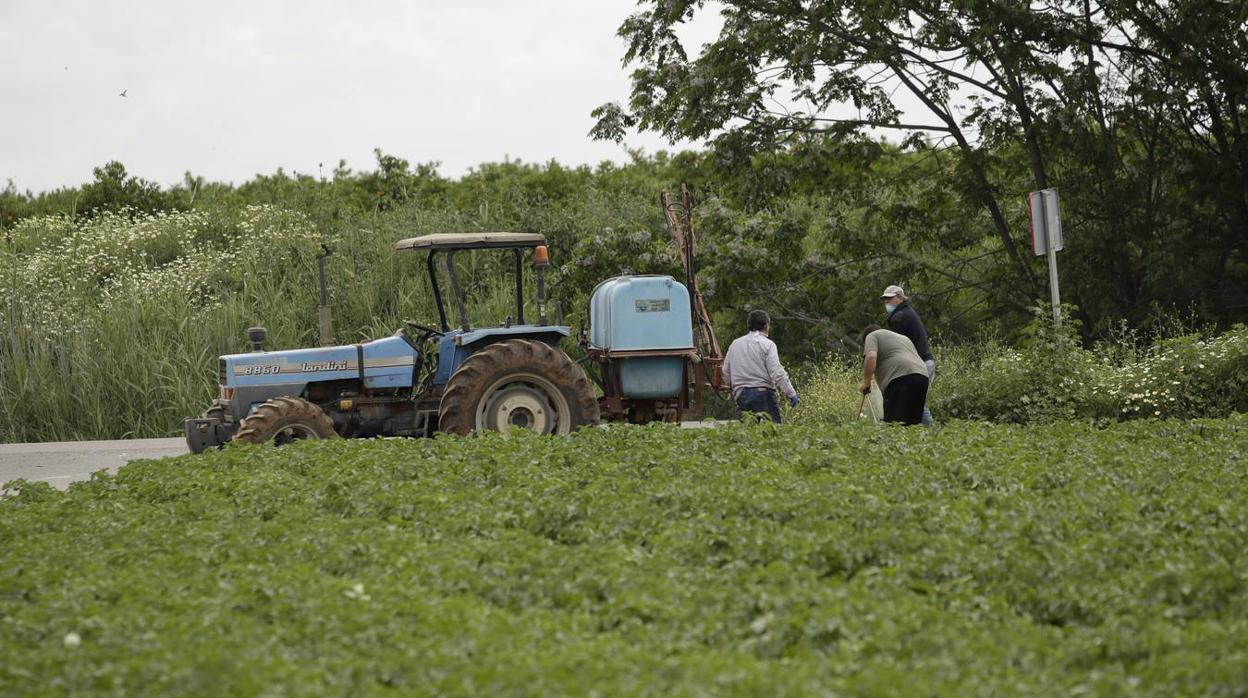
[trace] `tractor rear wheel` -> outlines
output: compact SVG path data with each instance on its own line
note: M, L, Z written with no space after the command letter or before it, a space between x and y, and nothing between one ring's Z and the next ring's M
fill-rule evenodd
M439 426L441 431L465 435L472 431L503 431L514 426L545 434L566 434L582 426L599 423L599 409L592 386L585 372L562 351L542 341L515 339L492 344L469 356L451 377L441 400Z
M278 397L265 402L241 421L233 441L245 443L270 443L280 446L306 439L325 439L338 437L329 418L317 405L300 398L288 397Z

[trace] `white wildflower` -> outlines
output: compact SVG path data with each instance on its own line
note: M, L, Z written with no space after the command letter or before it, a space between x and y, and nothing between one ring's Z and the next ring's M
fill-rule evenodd
M351 589L344 591L344 595L349 598L364 601L368 601L372 598L365 592L365 586L361 583L356 583Z

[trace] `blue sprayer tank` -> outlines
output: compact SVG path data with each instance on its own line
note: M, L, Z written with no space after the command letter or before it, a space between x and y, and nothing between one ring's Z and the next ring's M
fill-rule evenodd
M666 275L618 276L600 283L593 292L590 303L590 347L611 352L637 352L693 349L692 315L689 292L683 284ZM625 357L618 358L622 397L644 399L677 397L684 388L684 358L679 356L645 357Z

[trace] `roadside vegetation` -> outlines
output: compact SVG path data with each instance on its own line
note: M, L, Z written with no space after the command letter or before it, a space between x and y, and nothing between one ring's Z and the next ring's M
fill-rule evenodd
M246 350L244 328L261 324L269 329L272 349L316 345L316 257L325 246L333 252L326 262L338 343L388 336L409 319L429 324L436 319L421 259L392 252L395 240L428 233L469 230L521 230L546 234L556 267L550 291L574 327L586 323L586 301L596 282L624 272L678 274L656 193L682 180L709 181L696 155L642 157L629 166L571 169L510 163L487 165L454 182L440 177L432 166L416 166L378 152L377 171L354 173L341 166L330 180L280 173L233 187L189 179L183 186L161 189L109 166L75 196L92 202L109 192L115 206L60 210L70 193L0 198L25 215L4 226L0 254L0 442L163 436L179 434L181 420L202 411L214 393L216 355ZM1005 421L1219 415L1244 408L1245 333L1229 323L1236 315L1208 316L1175 308L1139 327L1122 324L1090 332L1073 307L1075 335L1047 338L1044 322L974 288L945 293L938 278L921 269L944 263L937 247L917 267L885 250L871 250L867 237L840 241L837 256L821 246L828 201L807 195L769 200L733 190L754 175L726 176L722 186L703 189L694 220L700 235L700 279L724 346L736 334L748 307L769 308L783 356L806 380L801 421L843 421L854 414L853 378L831 380L856 366L858 329L879 318L878 289L900 279L911 289L937 345L942 372L931 393L940 415ZM508 267L487 256L473 256L466 270L475 322L497 323L509 314ZM895 150L868 170L886 172L920 156ZM957 207L940 210L956 221Z
M212 355L241 348L244 326L265 324L279 347L306 346L315 340L314 256L326 245L338 341L351 342L391 333L403 318L429 321L432 313L417 263L395 260L390 247L398 239L431 232L506 230L546 234L556 267L550 285L572 324L583 323L585 300L598 282L623 272L676 273L657 196L687 182L694 199L701 285L723 344L753 307L771 312L775 337L789 364L841 366L855 359L861 327L882 318L878 292L896 282L906 287L943 357L933 396L945 415L1009 421L1216 415L1243 408L1243 324L1248 320L1248 131L1248 47L1238 4L1055 1L1036 11L1011 5L827 2L803 10L732 0L708 4L641 1L618 28L631 89L594 110L594 138L620 141L635 128L702 145L700 151L632 153L628 163L578 167L504 160L447 178L435 162L413 162L377 149L375 163L358 170L341 161L312 173L278 171L238 183L213 182L188 171L180 183L157 184L113 161L94 168L89 182L49 192L22 192L10 181L0 194L0 440L141 436L174 433L178 418L199 412L211 393ZM1031 308L1047 298L1046 260L1031 255L1026 193L1050 187L1060 191L1065 248L1059 255L1062 293L1077 332L1073 343L1041 338ZM505 317L499 265L486 260L472 271L484 323ZM682 25L713 12L724 28L704 46L684 46Z

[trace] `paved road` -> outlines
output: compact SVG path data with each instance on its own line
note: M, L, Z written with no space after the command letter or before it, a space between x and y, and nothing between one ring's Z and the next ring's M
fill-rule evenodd
M106 470L115 473L121 465L136 459L159 458L188 453L185 440L178 438L101 441L54 442L21 444L0 444L0 483L20 478L32 481L45 481L60 489L64 489L73 481L89 479L92 472Z
M45 481L60 489L66 489L71 482L89 479L92 472L103 470L115 473L119 467L132 460L160 458L188 454L185 439L179 438L34 443L24 444L0 444L0 484L19 478L34 481ZM688 428L706 427L713 422L683 422L682 426Z

